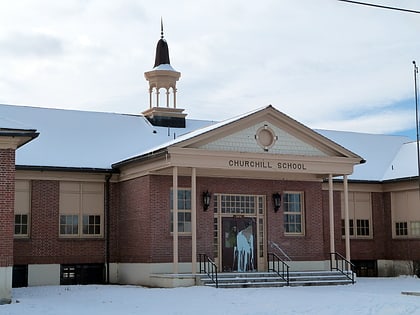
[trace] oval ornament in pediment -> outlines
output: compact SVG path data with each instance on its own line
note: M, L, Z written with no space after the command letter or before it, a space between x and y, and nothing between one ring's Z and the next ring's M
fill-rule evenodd
M264 151L267 151L274 146L275 142L277 141L277 137L273 130L267 125L263 126L257 130L255 137L256 141L257 141L258 145L264 149Z

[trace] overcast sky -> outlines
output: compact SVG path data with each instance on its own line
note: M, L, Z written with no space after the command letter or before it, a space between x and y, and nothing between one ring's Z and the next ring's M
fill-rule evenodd
M138 114L148 108L148 86L143 73L153 68L156 44L160 37L160 18L163 17L165 37L169 46L172 66L182 73L178 86L178 107L185 108L189 118L223 120L271 104L288 115L312 128L333 129L366 132L399 134L415 127L415 115L413 59L420 63L420 14L415 14L369 7L332 0L199 0L155 1L137 0L0 0L0 103L35 106ZM370 0L371 3L420 10L420 2L411 0Z

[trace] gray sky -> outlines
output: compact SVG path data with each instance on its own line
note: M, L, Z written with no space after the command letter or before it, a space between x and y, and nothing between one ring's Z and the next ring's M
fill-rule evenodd
M143 73L152 69L156 44L160 37L160 17L164 19L165 37L168 41L172 66L182 73L178 86L178 106L186 109L189 118L221 120L270 104L299 121L313 128L334 129L378 133L400 133L415 126L414 82L412 61L416 60L420 65L420 15L350 4L333 0L228 0L169 0L165 1L125 0L112 1L108 0L0 0L0 103L74 109L128 113L140 113L148 108L148 86ZM371 3L420 10L420 2L411 0L370 0Z

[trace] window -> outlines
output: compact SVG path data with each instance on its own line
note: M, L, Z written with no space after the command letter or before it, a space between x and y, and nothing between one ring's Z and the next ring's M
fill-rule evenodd
M354 223L353 219L349 219L349 234L350 236L354 236ZM342 232L342 236L345 236L345 221L343 218L341 221Z
M395 232L397 236L404 236L408 235L408 229L407 222L396 222L395 225Z
M303 235L303 193L297 193L287 192L283 194L284 216L284 229L286 234Z
M256 214L256 200L257 200L256 196L250 195L221 195L221 213L226 214Z
M349 192L348 195L349 223L349 236L353 238L371 238L373 235L371 227L372 215L371 196L370 192ZM342 232L342 236L345 237L344 219L345 215L344 193L342 193L341 200L341 214L342 218L341 222Z
M14 213L15 217L14 228L14 236L19 238L24 237L29 237L30 221L31 199L31 193L30 195L31 188L30 181L26 180L16 180L15 185L15 194Z
M369 220L363 219L357 219L356 222L356 226L357 236L368 236L370 235L369 230Z
M420 221L416 221L408 222L404 221L406 222L395 222L395 234L396 236L415 237L419 237L420 235Z
M104 264L79 264L75 265L61 265L60 276L60 285L76 285L99 284L103 284L105 281L105 268Z
M60 234L63 235L77 235L78 233L78 215L61 215L60 218Z
M23 236L27 236L28 234L28 215L26 214L15 214L15 227L14 234L16 235Z
M191 189L178 189L178 233L190 233L191 231ZM171 220L171 232L173 232L173 190L171 190L170 195Z
M101 219L100 215L84 215L83 218L83 234L94 235L100 235L101 233L100 226L101 228Z
M76 284L76 267L74 266L61 265L61 276L60 283L61 285L65 285Z
M420 236L420 221L412 221L414 222L410 222L410 227L412 237L413 236Z
M59 221L60 229L60 236L65 237L101 237L103 233L104 194L104 187L103 183L65 182L60 182L60 217Z
M400 191L391 193L391 209L393 225L393 238L420 238L420 213L418 210L418 190L410 190L408 191Z

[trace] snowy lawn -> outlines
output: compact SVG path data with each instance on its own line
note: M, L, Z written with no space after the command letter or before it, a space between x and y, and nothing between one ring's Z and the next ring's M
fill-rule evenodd
M315 287L293 287L250 289L218 289L203 287L194 287L170 289L154 289L130 286L101 286L97 285L83 286L51 286L13 289L13 304L0 306L0 315L70 315L99 314L103 315L156 314L169 315L173 314L192 315L217 314L223 315L256 314L262 315L289 314L308 314L312 315L343 314L378 314L382 315L415 314L420 315L420 296L402 294L403 291L420 293L420 279L412 277L401 277L397 278L358 278L356 285Z

